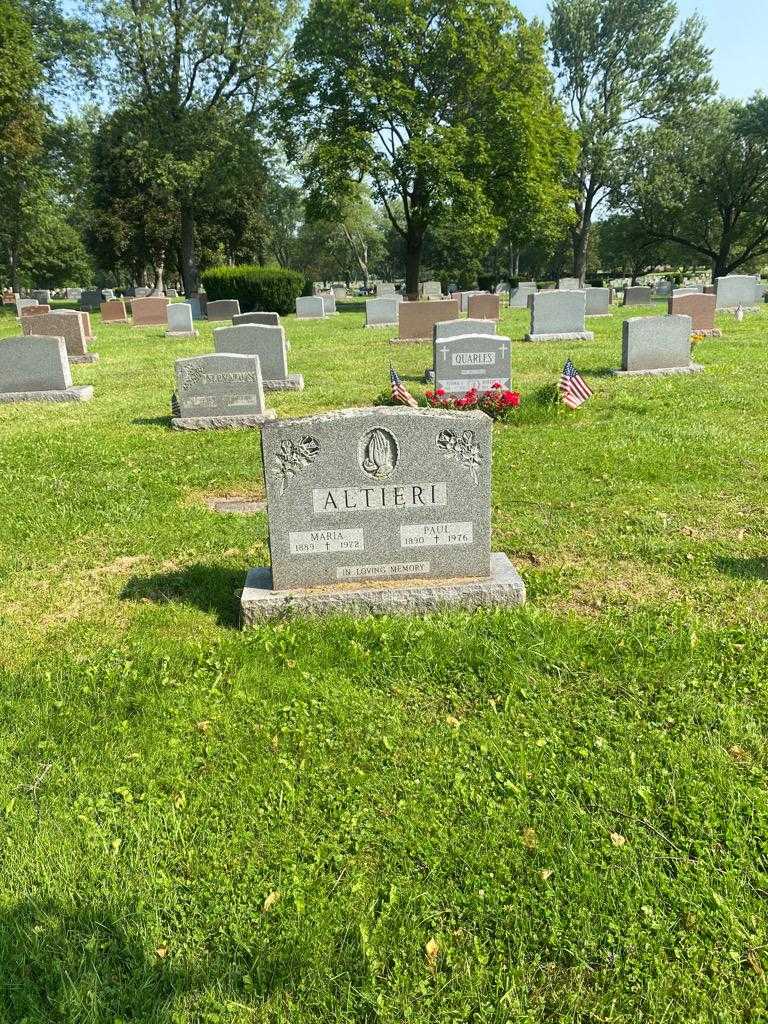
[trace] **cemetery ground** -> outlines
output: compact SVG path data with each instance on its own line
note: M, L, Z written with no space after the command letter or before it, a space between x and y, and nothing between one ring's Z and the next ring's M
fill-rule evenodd
M767 792L768 560L765 504L768 433L764 376L768 309L744 318L717 316L725 335L696 346L705 374L617 380L623 316L664 311L659 305L587 322L596 340L525 345L526 311L505 312L498 331L513 337L513 384L523 395L518 419L494 428L493 550L506 552L525 578L530 600L522 609L414 618L294 620L239 632L235 596L249 566L269 564L265 515L221 515L206 500L226 496L263 497L258 431L174 433L168 427L174 358L213 350L211 324L194 339L167 339L162 329L95 325L99 364L72 367L75 384L94 384L92 403L0 407L0 663L1 855L0 1021L285 1022L720 1021L765 1019L768 958ZM389 358L413 390L432 354L430 345L387 346L392 328L365 330L360 309L320 322L285 318L292 371L305 374L306 391L266 394L281 416L368 403L387 387ZM569 355L596 393L577 414L554 406L547 397ZM7 314L0 335L19 333Z

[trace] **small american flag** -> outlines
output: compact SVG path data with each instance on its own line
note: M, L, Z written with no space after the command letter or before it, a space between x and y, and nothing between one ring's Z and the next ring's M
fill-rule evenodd
M576 409L594 394L577 371L569 358L565 364L559 383L559 390L562 402L570 409Z
M418 403L405 387L394 368L390 365L391 392L393 400L400 403L414 408L418 407Z

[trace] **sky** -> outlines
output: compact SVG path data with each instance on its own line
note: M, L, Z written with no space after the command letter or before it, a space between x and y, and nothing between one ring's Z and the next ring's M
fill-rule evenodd
M768 38L768 0L677 0L682 17L699 12L707 23L706 39L708 47L714 51L712 57L714 73L720 84L720 93L730 98L747 98L759 89L768 92L768 65L765 51ZM513 0L516 7L527 17L537 16L546 22L549 0Z

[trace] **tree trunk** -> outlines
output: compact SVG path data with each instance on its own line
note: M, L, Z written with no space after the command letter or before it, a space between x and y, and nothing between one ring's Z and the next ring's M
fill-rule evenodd
M155 283L153 289L153 294L159 295L163 295L165 289L164 276L165 258L164 255L158 259L155 265Z
M182 207L181 223L182 262L181 269L185 294L188 298L199 293L199 270L195 250L195 219L194 212L191 206Z
M578 220L571 230L573 247L573 276L577 278L581 287L584 286L586 274L593 209L592 204L591 193L587 192L578 199L575 205Z
M520 250L512 243L510 243L509 250L509 275L510 279L519 278L519 270Z
M405 288L407 297L412 300L419 299L420 281L420 272L423 244L423 236L410 231L406 243L406 277Z
M9 248L9 263L11 276L12 290L15 294L19 294L21 289L17 254L14 248Z

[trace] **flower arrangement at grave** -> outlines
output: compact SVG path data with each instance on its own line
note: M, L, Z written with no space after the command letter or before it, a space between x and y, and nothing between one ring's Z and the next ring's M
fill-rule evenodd
M500 382L495 382L490 389L482 391L472 388L461 396L447 394L442 388L424 393L429 407L458 411L481 410L494 419L503 420L509 418L520 405L520 393L503 388Z
M691 346L692 348L699 344L706 336L705 332L701 331L696 331L691 334Z

